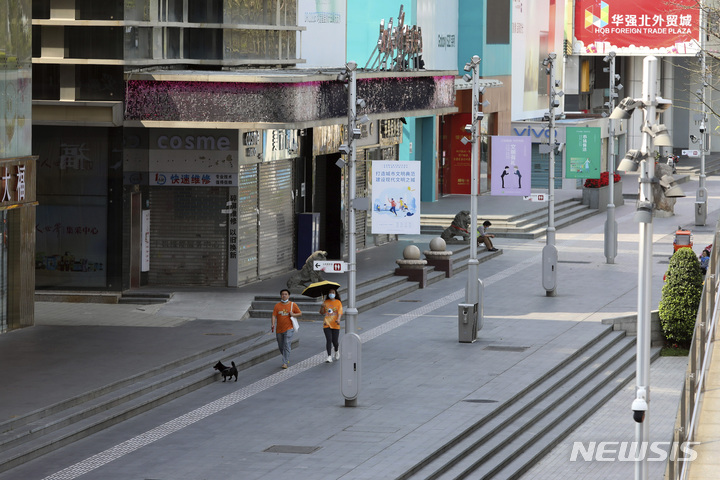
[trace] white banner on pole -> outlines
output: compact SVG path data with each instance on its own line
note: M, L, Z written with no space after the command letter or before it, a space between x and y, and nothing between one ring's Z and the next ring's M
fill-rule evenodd
M372 161L372 234L420 234L420 187L421 161Z

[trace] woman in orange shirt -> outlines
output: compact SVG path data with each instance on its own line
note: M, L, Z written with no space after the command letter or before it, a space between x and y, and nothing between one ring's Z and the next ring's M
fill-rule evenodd
M326 362L329 363L333 362L332 346L335 350L334 360L340 360L339 349L339 344L340 322L343 312L342 304L339 295L335 289L330 289L327 296L320 309L320 314L324 316L324 322L323 329L326 339L326 350L328 354Z

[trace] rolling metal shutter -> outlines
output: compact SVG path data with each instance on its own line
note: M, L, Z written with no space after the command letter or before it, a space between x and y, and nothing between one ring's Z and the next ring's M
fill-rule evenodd
M227 188L213 187L150 187L151 220L150 225L150 267L148 279L150 285L227 286L227 237L226 216L220 212L225 206L228 196Z
M257 178L258 172L258 164L240 166L239 172L238 195L238 252L237 256L238 266L238 285L256 280L258 276L258 186Z
M259 217L258 222L259 228L258 243L259 255L258 270L259 278L266 278L276 274L286 272L294 268L294 207L292 191L293 183L293 175L292 162L288 160L280 160L272 162L259 164L259 181L258 192Z
M361 161L357 161L355 170L356 174L356 189L355 198L360 198L369 196L369 191L367 186L368 170L370 170L370 162ZM366 234L368 230L368 221L369 211L355 210L356 238L356 250L362 250L366 248ZM345 230L344 247L343 255L348 259L349 251L349 228ZM347 194L349 193L349 182L347 182L347 187L343 189L343 205L349 205L349 199ZM349 226L349 212L346 208L344 212L345 220L345 224Z

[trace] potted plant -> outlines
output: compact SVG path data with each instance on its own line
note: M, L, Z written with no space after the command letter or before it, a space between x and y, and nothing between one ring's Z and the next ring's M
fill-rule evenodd
M599 179L586 179L583 186L583 191L582 204L587 205L592 209L597 209L602 212L606 210L609 202L609 172L602 172ZM614 186L613 197L614 195L613 205L618 206L624 204L622 193L622 177L618 174L614 174Z

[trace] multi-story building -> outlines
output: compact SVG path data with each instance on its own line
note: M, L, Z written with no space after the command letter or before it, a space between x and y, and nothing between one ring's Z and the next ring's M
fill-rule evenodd
M334 54L333 36L322 37L325 28L339 29L338 42L344 42L348 20L345 2L271 1L144 0L105 3L86 0L37 0L33 2L33 153L38 154L37 288L120 290L145 285L191 285L236 286L291 270L306 254L297 252L297 214L319 212L319 248L328 251L330 258L341 258L346 252L344 213L348 192L343 170L336 165L347 122L347 96L344 84L336 79L346 60ZM358 195L367 195L367 159L398 159L402 133L400 118L454 112L454 71L388 71L358 72L358 93L368 104L364 111L371 119L359 141ZM318 47L318 34L332 56L326 67L302 69L304 34ZM358 248L388 239L370 235L365 216L360 216Z
M20 0L13 2L4 2L0 7L0 126L0 228L0 332L32 325L34 321L34 261L36 198L35 181L36 163L31 151L31 41L31 1Z

